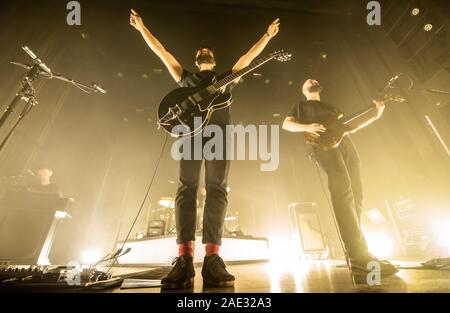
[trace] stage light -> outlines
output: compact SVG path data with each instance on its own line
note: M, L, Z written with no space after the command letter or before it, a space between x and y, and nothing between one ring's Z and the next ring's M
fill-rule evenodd
M394 238L388 235L386 231L379 230L381 231L372 231L364 233L369 250L371 253L380 258L387 258L393 256L394 248Z
M420 9L416 7L411 10L411 14L412 16L416 16L420 13Z
M429 23L424 25L424 30L427 31L427 32L432 30L433 26L433 25Z
M81 262L84 264L92 264L100 260L101 256L99 252L95 250L89 249L91 250L85 250L82 254Z
M435 233L436 241L436 245L445 250L447 250L443 253L450 253L450 218L448 219L442 219L433 223L433 232Z
M375 224L382 224L386 223L386 221L382 214L380 210L376 208L368 210L365 213L370 221Z
M297 292L304 292L302 282L302 280L308 271L310 263L299 259L298 251L296 251L300 244L299 239L296 240L295 234L288 235L288 234L283 235L280 233L272 233L267 236L269 243L269 253L270 261L264 266L270 280L271 292L277 293L282 292L281 287L281 282L286 273L289 273L294 276L296 289Z
M296 248L293 244L293 238L288 236L284 236L276 234L270 234L267 236L269 243L269 252L270 262L281 268L289 267L294 262L295 264L298 260L298 253L296 253Z
M168 208L175 208L175 199L170 197L163 197L157 202L162 206Z
M55 211L55 218L58 219L71 218L71 216L67 213L64 211Z

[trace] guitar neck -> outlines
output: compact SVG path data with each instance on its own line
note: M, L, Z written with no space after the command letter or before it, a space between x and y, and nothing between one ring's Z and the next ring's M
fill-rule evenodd
M214 84L213 85L216 91L226 86L231 83L238 78L245 75L258 67L271 60L273 56L267 56L258 59L252 62L246 67L234 73L227 76Z
M345 118L343 124L349 124L361 117L376 109L374 105L372 104L364 109L349 116ZM383 101L385 102L390 101L399 102L403 102L406 100L405 99L398 96L389 95L385 95L382 100Z
M342 123L345 124L349 124L367 114L375 109L376 108L372 105L368 107L347 117L346 117L344 122Z

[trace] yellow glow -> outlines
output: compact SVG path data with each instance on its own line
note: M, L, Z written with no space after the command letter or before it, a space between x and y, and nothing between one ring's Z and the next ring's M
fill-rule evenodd
M364 232L367 244L371 253L380 258L387 258L393 256L394 248L394 238L390 236L384 231L378 231L374 232Z
M450 253L450 219L441 219L443 220L435 221L433 225L433 230L437 238L436 243L441 248L445 249L445 253Z
M85 250L82 254L81 262L84 264L92 264L100 260L101 256L99 252L95 250L91 249L87 250Z
M417 8L413 8L411 11L411 15L416 16L420 13L420 9L416 7Z
M268 272L271 288L271 292L277 293L282 292L280 283L281 279L293 279L296 287L296 293L305 292L303 284L304 279L308 272L310 266L309 262L300 260L298 243L298 240L293 236L268 235L269 243L269 251L270 261L265 267L267 274Z
M162 197L158 202L161 206L168 208L173 208L175 207L175 203L173 198L166 197Z

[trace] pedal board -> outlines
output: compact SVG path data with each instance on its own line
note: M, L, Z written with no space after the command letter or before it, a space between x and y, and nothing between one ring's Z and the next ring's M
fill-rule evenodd
M80 269L79 267L61 266L52 267L48 266L8 266L10 267L0 269L0 290L23 290L50 291L67 290L91 288L102 289L120 285L123 279L121 278L112 278L111 274L99 271L94 268L88 268Z

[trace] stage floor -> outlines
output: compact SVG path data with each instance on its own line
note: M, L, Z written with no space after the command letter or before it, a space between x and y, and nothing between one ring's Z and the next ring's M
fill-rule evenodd
M382 280L380 286L368 286L366 282L366 275L357 276L353 279L344 263L337 261L296 261L288 264L271 262L247 264L231 264L226 267L236 278L235 288L229 289L202 289L201 265L196 266L195 287L191 290L182 290L177 292L192 292L196 293L209 292L269 293L327 293L380 292L450 292L450 267L446 270L414 269L401 269L396 275ZM106 292L133 293L160 293L161 289L157 287L150 288L126 289L115 288ZM151 268L122 268L118 267L113 269L113 275L119 275L147 270ZM393 261L394 264L406 267L419 264L418 260L413 261Z

